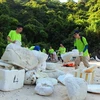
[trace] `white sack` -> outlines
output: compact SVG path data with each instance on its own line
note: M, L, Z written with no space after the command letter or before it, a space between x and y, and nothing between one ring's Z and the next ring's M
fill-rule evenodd
M68 52L64 54L61 54L61 56L64 62L67 62L71 60L73 53L72 52Z
M49 84L51 85L47 84L44 84L41 83L37 84L35 88L35 92L40 95L45 96L51 95L53 93L54 89L53 85Z
M5 51L2 57L0 58L5 61L6 61L6 62L11 64L16 65L25 69L32 69L37 66L38 62L37 58L36 58L32 52L33 51L28 50L30 49L24 48L22 47L13 43L9 44L7 45L9 46L7 46Z
M46 61L43 62L38 64L37 66L37 70L38 70L42 71L46 69Z
M48 56L46 53L41 52L34 50L32 50L32 52L37 58L39 62L39 64L41 64L45 61L47 60Z
M5 62L0 60L0 68L2 69L6 68L4 69L10 69L14 68L14 66Z
M12 49L21 47L21 42L19 41L14 42L16 43L11 43L7 45L6 49Z
M55 63L53 63L47 62L46 65L46 69L48 70L52 70L56 69L56 67Z
M25 74L24 80L24 84L34 84L36 81L36 77L34 69L33 71L27 71Z
M71 56L75 57L79 56L79 51L77 49L73 49L72 51L73 55Z
M43 78L48 77L48 74L40 71L41 70L37 70L35 74L36 76L36 78Z
M57 79L60 75L64 75L65 73L63 71L59 70L47 70L43 71L45 73L49 76L47 77L56 78Z
M84 100L86 98L87 92L87 86L86 82L82 79L80 78L76 78L71 75L67 74L69 75L66 75L65 82L67 89L69 100Z
M36 80L36 84L40 83L44 84L48 84L49 83L53 85L57 85L57 83L58 83L56 79L47 77L48 78L40 78Z
M65 81L66 75L61 75L58 77L58 81L64 85L65 85Z

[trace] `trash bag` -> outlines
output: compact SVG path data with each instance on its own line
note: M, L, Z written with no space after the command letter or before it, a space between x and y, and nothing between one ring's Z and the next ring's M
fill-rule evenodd
M85 79L73 77L72 75L68 74L67 74L65 79L65 83L67 90L68 96L70 100L84 100L86 98L87 92L87 83L83 80Z
M30 84L34 84L36 81L36 77L34 69L33 71L28 71L25 73L24 84L28 84L26 85Z
M32 51L29 50L29 49L21 47L22 46L12 43L10 44L8 44L4 53L1 58L1 60L2 60L10 64L18 66L25 69L31 69L35 68L38 64L38 60L34 55L32 52Z
M71 60L73 53L72 52L68 52L64 54L61 54L61 56L64 62L67 62Z
M62 71L57 69L55 70L46 70L42 72L45 73L49 76L47 77L56 78L57 79L60 75L64 75L65 73Z
M46 69L46 61L44 61L44 62L37 65L37 70L38 70L42 71Z
M0 69L9 69L10 70L14 68L14 66L5 62L1 60L0 61Z
M73 55L71 56L75 57L79 56L79 52L78 49L73 49L72 51Z
M33 50L32 51L32 52L35 56L36 58L37 56L38 62L39 60L38 64L42 64L43 62L47 60L48 56L47 54L39 51Z
M46 69L48 70L52 70L56 69L56 65L53 63L47 62L46 65Z
M35 92L40 95L44 96L48 96L52 94L54 90L54 89L53 85L49 84L42 83L38 83L35 88Z
M47 77L48 78L40 78L36 80L36 84L41 83L46 84L44 83L49 83L53 85L57 85L58 81L56 79Z
M65 81L66 75L60 75L57 80L64 85L65 85Z

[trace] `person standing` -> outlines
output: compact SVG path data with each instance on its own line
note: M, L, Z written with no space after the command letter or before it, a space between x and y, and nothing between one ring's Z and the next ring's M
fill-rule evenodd
M75 41L74 42L74 46L77 50L78 48L79 53L79 57L76 57L75 62L75 68L77 69L80 64L80 61L82 61L84 65L84 66L89 67L90 67L89 62L89 58L88 47L88 43L85 37L81 36L80 35L78 30L75 30L74 35Z
M43 47L42 52L46 53L46 49L44 48Z
M53 61L53 56L54 50L51 45L48 52L49 54L48 59L50 56L50 60Z
M22 38L20 33L23 31L23 26L22 25L18 25L16 29L17 30L11 30L8 35L7 37L8 43L15 43L16 41L20 41L21 43Z
M64 44L60 44L59 50L59 54L63 54L66 53L66 48L62 45Z
M60 44L60 46L58 52L59 58L58 56L59 61L61 58L62 61L63 62L62 58L61 57L61 54L65 54L66 52L66 48L62 45L64 44Z

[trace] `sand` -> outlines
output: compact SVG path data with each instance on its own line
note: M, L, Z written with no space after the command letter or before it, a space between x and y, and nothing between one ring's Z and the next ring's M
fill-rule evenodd
M41 96L36 94L34 90L35 86L36 85L25 85L20 89L9 92L6 92L0 91L0 100L70 100L68 98L67 91L66 87L59 83L58 84L57 86L56 84L54 91L52 95L48 96ZM84 100L100 100L100 94L98 94L88 93L86 99ZM62 70L72 71L74 69L72 68L62 68ZM100 62L99 63L100 65Z
M68 97L66 89L66 87L60 84L59 83L56 87L55 85L54 93L50 96L40 96L35 93L34 88L36 86L29 86L25 85L23 88L9 92L4 92L0 91L0 100L69 100ZM85 100L100 100L100 94L95 94L89 93L88 92L87 97Z

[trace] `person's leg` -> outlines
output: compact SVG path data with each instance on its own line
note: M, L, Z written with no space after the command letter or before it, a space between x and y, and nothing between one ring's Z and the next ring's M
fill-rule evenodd
M48 61L50 61L50 54L48 54L47 62Z
M55 61L55 54L53 52L52 57L53 57L53 61Z
M53 54L51 54L51 61L53 61Z
M58 56L56 54L55 57L56 61L58 61Z
M82 59L84 66L89 67L90 67L89 60L90 57L88 56L83 56Z
M79 64L80 66L81 57L76 57L75 62L75 69L78 69Z
M60 61L60 54L58 54L58 61Z
M53 56L54 61L58 61L58 58L56 52L55 53L54 51Z
M61 53L60 55L60 59L62 63L64 62L61 56Z

